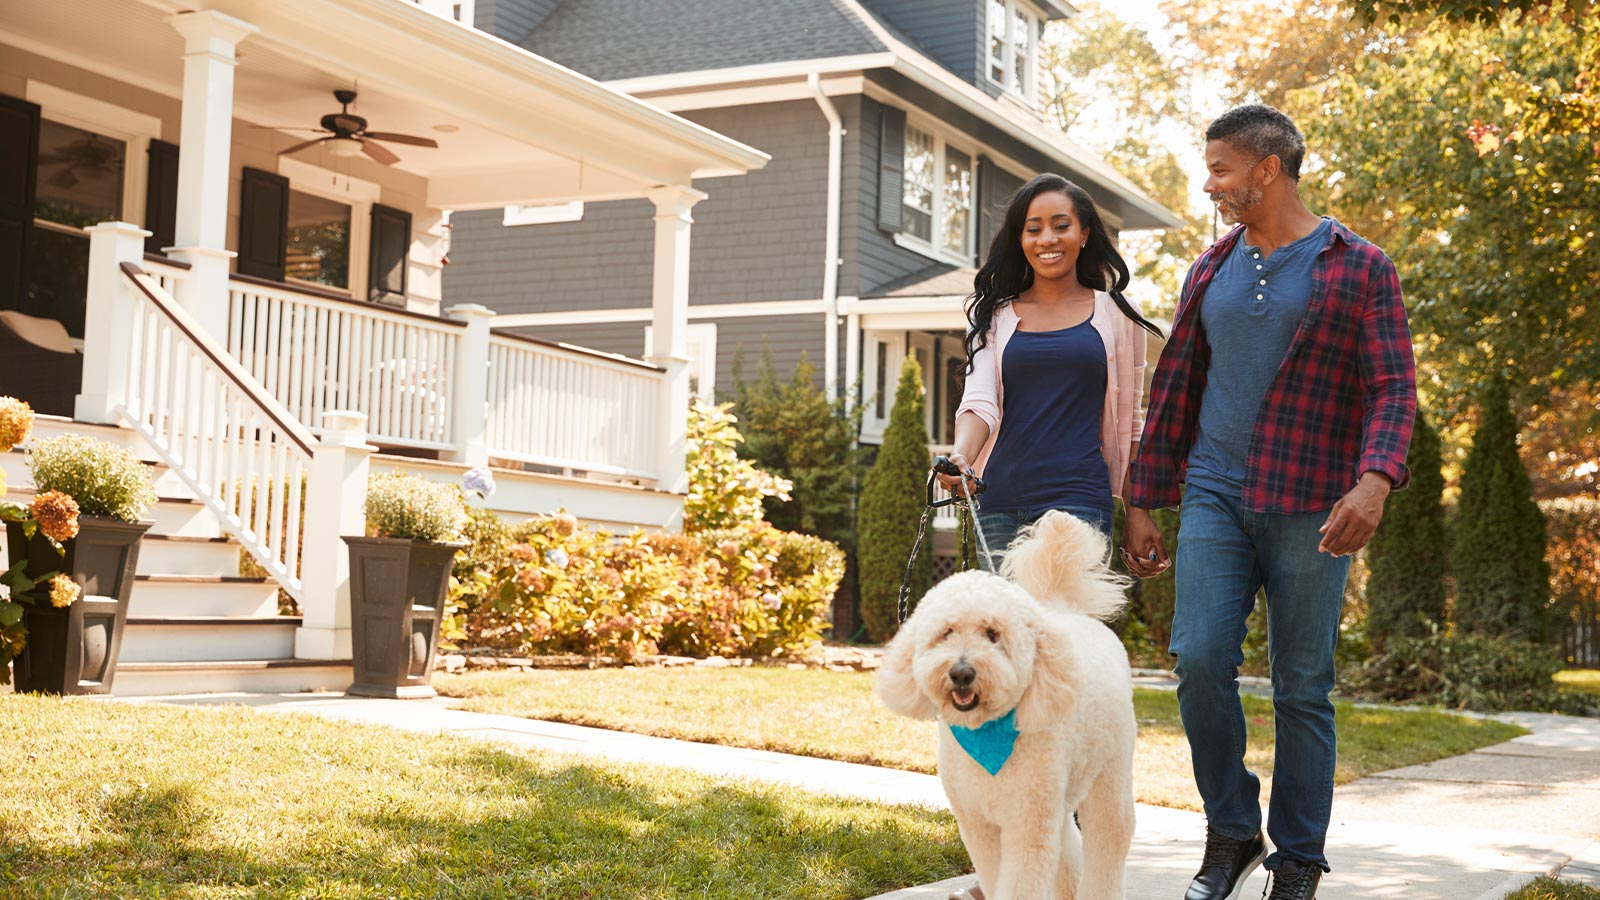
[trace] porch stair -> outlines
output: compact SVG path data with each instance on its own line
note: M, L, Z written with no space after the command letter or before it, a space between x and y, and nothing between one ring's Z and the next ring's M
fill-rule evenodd
M240 574L242 550L238 542L224 534L214 515L162 464L154 460L134 430L40 415L35 424L34 441L65 433L86 434L126 446L150 465L160 500L145 516L156 523L143 540L114 687L117 696L148 696L181 693L230 692L288 692L346 689L353 678L350 660L295 660L294 635L302 620L298 616L278 614L278 584L271 579ZM0 453L0 466L6 474L7 499L27 503L35 492L23 452Z

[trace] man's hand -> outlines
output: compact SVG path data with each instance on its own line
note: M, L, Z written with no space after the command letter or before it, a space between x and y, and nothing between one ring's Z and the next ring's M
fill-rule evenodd
M1382 518L1384 502L1391 489L1391 483L1388 477L1376 471L1368 471L1363 474L1355 487L1335 504L1323 526L1318 531L1324 535L1317 549L1336 557L1340 557L1359 551L1370 539Z
M1126 510L1122 556L1124 564L1132 574L1140 578L1149 578L1160 574L1170 567L1171 563L1159 528L1148 511L1130 506Z

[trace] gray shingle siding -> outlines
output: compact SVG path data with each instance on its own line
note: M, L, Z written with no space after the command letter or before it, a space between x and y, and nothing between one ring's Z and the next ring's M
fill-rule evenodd
M865 0L865 5L886 23L905 35L942 65L966 81L977 83L980 76L986 26L986 0Z
M767 167L744 176L696 181L695 186L710 195L694 208L690 245L690 303L695 304L818 299L822 290L826 203L827 123L814 101L804 100L733 109L694 111L684 115L714 130L763 149L774 157ZM480 303L503 314L650 306L653 259L653 208L647 200L587 203L581 222L503 227L500 210L465 212L454 215L450 266L445 271L445 291L451 303Z
M560 4L561 0L477 0L474 10L474 26L504 40L515 43L532 30Z
M768 0L756 6L742 0L585 0L561 3L557 9L517 42L525 48L597 79L606 80L869 53L885 49L864 23L829 0Z

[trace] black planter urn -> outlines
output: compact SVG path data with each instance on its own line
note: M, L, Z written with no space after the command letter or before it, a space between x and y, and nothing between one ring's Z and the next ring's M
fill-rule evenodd
M443 612L455 553L467 544L391 538L345 536L350 556L350 583L354 682L348 691L350 695L390 698L425 698L437 696L429 684L434 665Z
M142 538L153 522L128 522L99 516L79 516L79 535L63 543L65 555L60 557L41 533L27 540L19 523L7 523L7 548L12 564L26 557L29 577L50 572L67 573L79 586L83 595L65 610L50 606L47 583L40 583L32 593L33 605L24 604L23 620L27 630L26 647L13 660L15 691L64 695L102 695L111 693Z

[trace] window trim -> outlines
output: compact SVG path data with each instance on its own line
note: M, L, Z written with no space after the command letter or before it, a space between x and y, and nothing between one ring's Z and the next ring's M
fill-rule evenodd
M570 223L582 221L584 214L584 201L579 200L566 203L550 204L508 205L504 207L502 225L506 227L545 224Z
M689 369L694 385L693 395L707 403L716 403L715 380L717 368L717 325L712 322L686 324L684 335L686 355L690 358ZM650 353L653 336L653 325L646 325L643 356Z
M371 250L371 207L381 199L381 187L376 183L357 178L297 160L279 156L278 174L289 179L289 190L313 195L351 207L350 258L347 264L348 284L342 288L296 278L285 274L284 283L309 286L339 293L348 293L352 298L365 299L369 294L369 261Z
M910 129L915 129L932 137L934 153L931 240L925 241L906 230L903 221L901 229L893 234L893 241L899 246L938 261L959 266L970 266L974 264L975 255L976 189L981 152L960 138L952 140L946 136L949 132L938 127L929 119L915 110L907 110L906 130L908 143ZM968 208L965 246L961 252L952 252L943 246L941 238L946 199L945 184L945 163L947 146L965 155L969 158L968 171L972 179L974 199Z
M41 119L90 131L125 143L125 152L120 221L144 225L146 183L148 176L148 150L151 140L161 138L162 119L94 98L62 89L50 84L30 79L26 83L26 100L39 106Z
M1021 97L1030 107L1034 104L1038 74L1038 47L1042 32L1042 19L1035 11L1027 7L1022 0L987 0L985 16L985 48L983 69L985 80L1010 94ZM1017 54L1012 34L1012 22L1019 16L1026 20L1029 33L1025 69L1020 80L1022 87L1020 92L1010 86ZM1002 80L996 81L993 76L992 67L995 61L991 43L994 30L993 3L1000 3L1005 9L1002 68Z
M864 443L881 444L892 412L894 393L897 389L900 368L907 353L907 331L903 329L863 329L860 346L862 357L860 375L862 383L860 401L863 411L859 440ZM879 384L877 367L878 349L881 345L884 353L884 384ZM876 397L884 396L884 415L880 417L876 414Z

